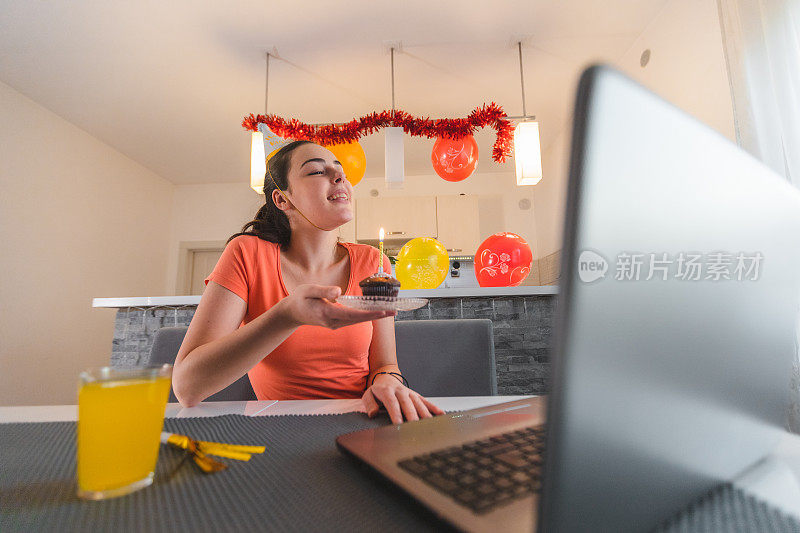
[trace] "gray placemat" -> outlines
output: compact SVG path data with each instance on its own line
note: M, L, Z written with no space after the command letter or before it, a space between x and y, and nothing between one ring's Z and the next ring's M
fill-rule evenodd
M800 523L779 510L732 486L726 484L717 488L668 521L657 532L662 533L689 533L704 532L747 533L751 532L800 533Z
M227 471L205 476L188 463L177 469L183 458L182 452L162 445L154 485L125 497L99 502L86 502L75 497L75 422L0 424L0 531L251 531L441 531L445 526L412 500L366 472L335 449L335 435L386 424L387 418L371 420L358 412L343 415L254 417L231 415L210 418L166 419L164 429L204 440L266 445L267 451L245 463L230 461ZM733 487L721 486L668 522L659 530L671 533L708 532L800 532L800 523Z
M201 474L191 463L174 470L183 457L183 452L162 445L154 485L127 496L100 502L81 501L75 495L75 422L0 424L0 531L227 531L231 530L306 531L438 531L443 526L411 501L384 486L335 448L335 435L387 424L389 418L369 419L360 412L342 415L255 417L232 415L208 418L166 419L164 430L191 436L195 439L267 446L265 452L246 463L228 460L229 469L212 475Z

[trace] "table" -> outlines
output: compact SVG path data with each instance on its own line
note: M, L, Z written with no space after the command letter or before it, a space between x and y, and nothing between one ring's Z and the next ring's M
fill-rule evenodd
M800 436L787 432L769 457L742 474L734 481L734 485L800 519ZM170 418L207 417L235 414L255 417L264 416L313 414L339 414L351 412L365 412L360 399L340 400L249 401L206 402L191 408L184 408L176 403L168 404L165 416ZM55 406L34 406L0 407L0 423L15 422L77 421L77 405L60 405ZM446 411L462 410L491 405L531 397L527 396L485 396L481 397L439 397L428 399Z
M249 401L203 402L194 407L184 408L177 403L168 403L164 417L171 418L208 417L235 414L250 416L298 415L303 414L339 414L351 412L365 412L360 399L336 399L330 400ZM0 423L19 422L40 422L77 421L77 405L57 405L53 406L24 406L0 407ZM436 397L426 398L446 411L464 410L532 397L531 396L517 396Z

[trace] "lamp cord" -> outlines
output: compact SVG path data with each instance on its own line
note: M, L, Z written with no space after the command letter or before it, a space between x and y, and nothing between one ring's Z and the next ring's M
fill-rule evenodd
M289 202L306 221L316 228L322 231L327 231L315 224L295 205L289 200L288 196L278 185L272 176L269 166L268 160L266 163L267 174L272 182L287 202ZM265 116L268 112L268 98L269 76L269 67L271 54L267 51L266 56L266 68L265 72L266 76L265 87ZM271 197L269 198L265 198L266 201L272 201Z
M518 42L519 58L520 69L521 89L522 97L523 117L527 117L525 97L524 80L523 67L522 54L521 41Z
M268 100L269 78L270 54L268 51L266 54L265 84L265 107L264 105L265 113L265 117L268 113Z
M392 100L392 110L394 114L395 108L395 88L394 65L394 47L391 47L391 78Z

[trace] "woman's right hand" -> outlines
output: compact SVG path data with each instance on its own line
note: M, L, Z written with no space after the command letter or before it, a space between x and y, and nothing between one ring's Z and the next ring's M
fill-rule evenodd
M336 286L324 286L307 284L296 287L292 294L281 300L276 306L280 308L283 315L293 326L308 325L322 326L331 329L335 329L362 322L376 320L395 315L396 311L371 311L359 310L344 306L334 302L341 295L341 289Z

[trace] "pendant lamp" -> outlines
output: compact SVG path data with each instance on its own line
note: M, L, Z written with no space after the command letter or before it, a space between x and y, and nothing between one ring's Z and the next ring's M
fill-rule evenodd
M516 180L518 186L531 185L536 185L542 178L541 148L538 123L533 116L529 118L526 112L521 42L518 43L523 112L522 119L515 128L513 140L514 144L514 155L516 167Z
M403 128L399 127L384 127L385 141L385 182L388 189L402 189L404 182L404 133ZM391 60L391 77L392 99L392 111L394 114L395 108L394 58L394 46L390 48Z
M263 134L259 131L251 133L251 151L250 180L251 188L259 194L263 194L263 189L266 170L266 155L264 145L264 139ZM270 53L266 53L266 71L265 94L265 115L267 114L268 96L269 69Z

